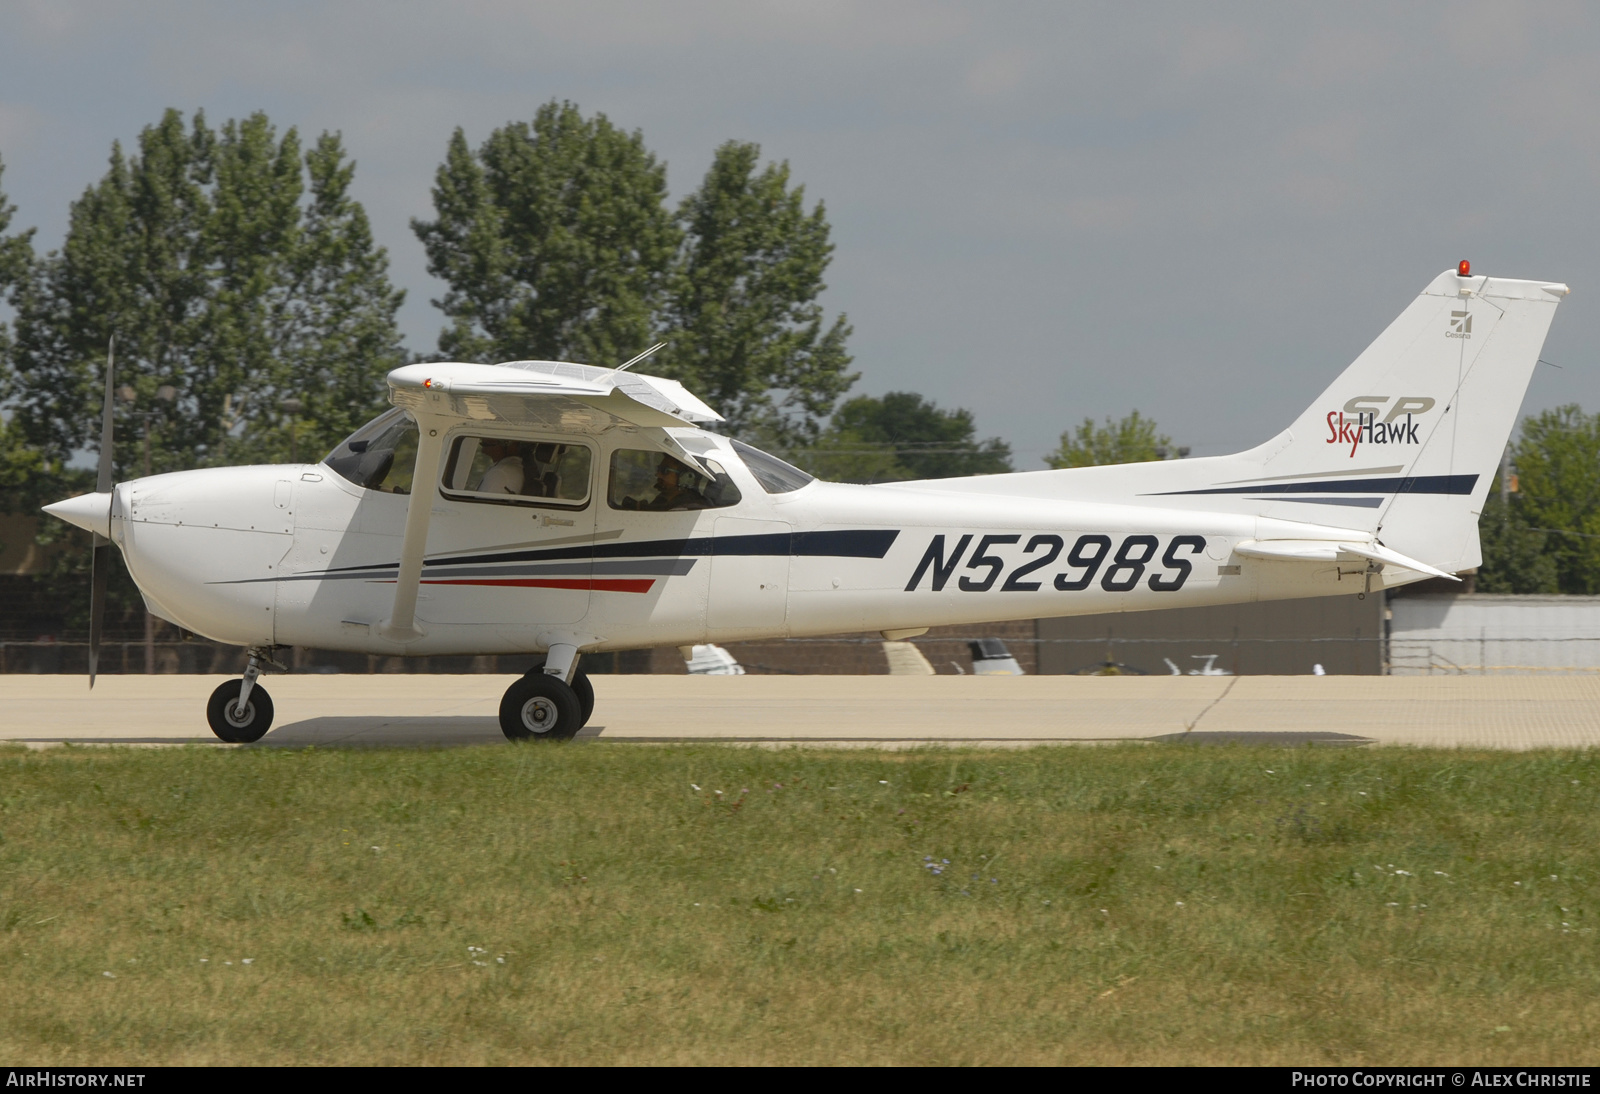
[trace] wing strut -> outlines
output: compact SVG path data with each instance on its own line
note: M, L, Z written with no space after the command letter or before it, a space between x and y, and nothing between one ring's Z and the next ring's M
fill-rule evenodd
M431 515L436 500L443 443L443 424L431 415L417 414L419 433L417 453L396 581L395 600L389 620L378 628L379 635L395 642L409 642L421 637L423 633L415 627L415 613Z

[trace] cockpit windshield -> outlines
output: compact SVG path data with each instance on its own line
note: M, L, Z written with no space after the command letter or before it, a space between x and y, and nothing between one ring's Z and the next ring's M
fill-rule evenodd
M376 418L351 435L324 458L323 463L336 473L363 488L398 494L411 493L418 441L418 425L400 408L394 408Z
M813 476L774 456L737 440L731 440L732 446L741 457L750 471L767 493L772 494L788 493L801 488L814 481Z

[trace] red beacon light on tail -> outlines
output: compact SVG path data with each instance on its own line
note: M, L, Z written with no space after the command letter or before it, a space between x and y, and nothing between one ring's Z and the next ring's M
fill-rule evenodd
M1458 276L1463 278L1470 277L1470 262L1464 258L1458 265Z

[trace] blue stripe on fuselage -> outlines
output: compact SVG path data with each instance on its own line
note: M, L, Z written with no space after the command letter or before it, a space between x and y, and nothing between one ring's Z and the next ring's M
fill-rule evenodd
M1292 482L1208 488L1192 490L1161 492L1145 496L1170 496L1193 495L1344 493L1471 495L1479 476L1475 474L1464 474Z
M882 559L900 533L896 530L840 530L714 537L709 536L664 540L584 544L548 549L527 549L425 559L424 567L432 567L542 561L602 559L639 559L652 557L753 556L840 557ZM348 573L397 570L398 562L338 568L320 572L330 576Z

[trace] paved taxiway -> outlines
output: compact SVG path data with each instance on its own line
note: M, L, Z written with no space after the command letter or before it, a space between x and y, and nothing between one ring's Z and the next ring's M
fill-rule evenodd
M1196 741L1242 739L1282 744L1318 739L1327 743L1510 748L1600 746L1600 676L1526 677L1139 677L597 676L595 717L579 737L649 741L712 741L853 745L1083 743L1188 737ZM503 741L495 716L501 694L514 678L488 675L295 675L263 678L276 707L275 728L257 745L444 745ZM0 675L0 739L43 745L69 742L147 744L194 742L219 746L204 722L205 699L224 676L102 676L92 693L81 676Z

